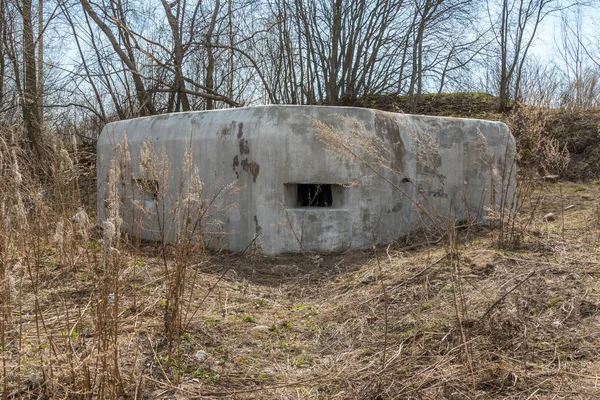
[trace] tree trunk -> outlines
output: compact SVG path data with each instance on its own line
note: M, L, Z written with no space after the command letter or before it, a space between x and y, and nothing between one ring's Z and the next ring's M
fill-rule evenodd
M500 31L501 66L499 86L499 111L503 112L508 109L509 99L509 85L507 60L508 56L508 4L507 0L504 0L502 7L502 15Z
M0 0L0 109L4 104L4 80L6 68L5 59L5 50L4 45L6 38L5 4L5 0Z
M35 44L33 34L32 11L32 0L23 0L21 13L23 25L23 48L24 80L24 97L22 100L22 109L24 128L32 150L39 156L41 156L43 143L42 138L41 122L39 106L36 60Z
M207 59L208 57L205 85L211 92L214 91L214 78L215 60L213 52L212 41L212 37L216 23L217 18L220 5L220 0L216 0L214 10L208 32L207 31L206 37ZM208 98L206 100L206 109L210 110L214 109L214 103L212 99Z
M43 4L44 0L38 0L38 35L37 40L38 44L37 49L38 64L37 67L37 83L38 87L37 91L38 97L38 105L39 121L40 131L43 131L44 121L43 109L44 101L44 92L43 88L44 82L44 43L43 38L44 22L43 15Z
M333 6L333 21L331 35L332 46L331 50L331 54L329 58L329 67L328 76L326 80L326 93L328 105L337 105L338 99L338 81L337 83L339 69L338 60L339 45L342 32L342 0L336 0Z
M161 0L164 9L167 16L167 19L171 29L174 43L174 59L175 81L175 86L178 96L179 103L181 106L182 111L189 111L190 107L186 92L185 91L185 83L183 75L183 64L185 51L184 50L180 33L180 26L177 18L172 12L171 7L166 0Z
M157 112L149 95L145 88L142 78L139 74L136 65L132 56L132 50L130 46L126 46L130 54L126 54L119 42L110 29L96 13L90 4L87 0L79 0L84 10L104 33L110 42L114 50L120 58L123 64L125 65L132 75L137 97L142 115L155 115ZM32 0L25 0L30 2Z

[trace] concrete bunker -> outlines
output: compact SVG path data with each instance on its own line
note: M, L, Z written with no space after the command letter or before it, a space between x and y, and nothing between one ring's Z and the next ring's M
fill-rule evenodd
M509 207L515 198L515 140L502 122L396 114L376 110L344 107L292 106L261 106L254 107L163 115L110 123L105 126L98 140L98 213L100 220L108 220L109 174L116 157L122 157L124 147L130 168L120 189L122 229L127 233L151 240L177 240L174 233L159 233L161 226L155 215L159 210L173 211L179 206L172 194L188 185L192 176L179 166L186 156L193 167L194 177L200 179L205 203L216 210L206 216L219 228L206 233L207 245L241 252L254 240L265 254L273 254L306 250L329 252L366 248L374 243L385 244L438 220L454 221L467 219L484 222L492 210ZM169 162L170 170L153 179L145 175L144 150L149 145ZM181 219L171 218L171 228L181 223ZM140 209L144 215L134 219Z

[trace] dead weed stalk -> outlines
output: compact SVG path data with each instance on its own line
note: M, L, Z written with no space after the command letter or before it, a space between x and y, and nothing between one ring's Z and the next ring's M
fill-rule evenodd
M512 166L504 166L501 192L505 201L502 207L498 210L490 210L490 218L497 227L497 240L499 248L506 249L517 249L522 248L534 222L544 193L546 183L557 179L566 169L569 163L569 153L566 147L561 145L558 141L549 137L545 131L547 124L548 112L542 109L537 109L530 107L519 107L511 116L507 122L515 137L517 146L516 163L519 167L516 191L516 195L511 197L507 196L509 188L504 177L504 173L516 174Z
M475 368L471 348L470 327L472 323L463 289L462 276L460 269L461 261L461 251L458 239L455 218L443 218L443 213L434 206L430 198L422 192L419 186L413 180L406 176L401 166L395 164L390 144L370 134L362 123L352 118L340 117L341 127L337 128L313 119L312 124L319 138L331 153L340 158L354 160L383 180L410 201L422 216L423 230L427 238L431 228L435 228L439 236L444 238L446 255L442 258L447 259L452 281L453 307L455 312L456 326L462 342L460 348L463 355L463 361L471 375L471 384L473 391L476 385ZM410 133L414 153L428 169L430 175L439 177L441 188L445 191L444 181L438 168L440 156L434 139L427 133L415 127ZM388 343L388 296L385 283L381 281L384 312L384 343L382 353L382 367L380 373L388 371L387 352L388 345L398 345ZM384 171L388 174L399 175L400 180L411 183L419 195L417 201L380 171ZM376 249L373 249L380 277L384 275ZM490 202L494 205L497 188L491 187ZM491 177L492 186L499 177ZM387 249L390 265L394 263ZM491 158L488 162L491 167Z

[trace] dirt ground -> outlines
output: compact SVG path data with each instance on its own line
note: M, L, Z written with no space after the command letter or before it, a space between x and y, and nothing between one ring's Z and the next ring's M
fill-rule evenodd
M216 253L198 259L193 268L197 283L184 319L187 327L176 345L176 356L168 360L163 325L164 276L157 250L150 245L124 255L127 265L120 273L121 287L118 296L118 367L125 394L134 398L190 398L431 399L511 398L528 399L600 399L600 202L600 184L555 183L545 187L521 248L514 251L499 250L495 244L497 231L482 227L461 227L458 231L458 244L451 253L443 240L427 246L420 236L378 250L328 255L309 254L273 257ZM82 378L69 371L98 368L92 301L97 283L89 266L74 260L68 265L58 261L57 250L49 246L42 250L44 267L36 295L26 279L12 281L14 292L24 293L13 305L13 331L8 330L3 360L13 398L44 397L43 385L54 385L52 393L62 392L68 398L88 397L75 389ZM542 217L551 211L557 218L549 223ZM528 213L538 204L537 197L531 197Z

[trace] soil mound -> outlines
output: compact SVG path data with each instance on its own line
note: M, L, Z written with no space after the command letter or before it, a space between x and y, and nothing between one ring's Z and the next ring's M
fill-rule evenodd
M546 128L547 134L556 139L567 148L570 154L570 162L566 171L562 174L564 178L573 181L588 181L600 178L600 109L562 109L558 110L550 110L547 121Z
M414 110L411 110L410 103L410 99L408 96L386 95L373 95L358 99L354 101L346 101L341 105L350 105L360 107L372 108L386 111L427 115L449 116L497 120L502 116L496 112L500 104L498 98L488 93L468 92L463 92L459 93L426 94L422 95L419 102Z

